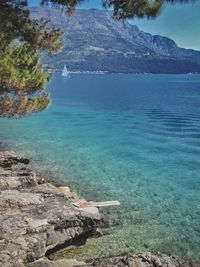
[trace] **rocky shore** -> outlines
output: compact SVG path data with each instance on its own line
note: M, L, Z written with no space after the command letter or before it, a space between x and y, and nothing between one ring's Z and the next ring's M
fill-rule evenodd
M72 241L79 239L85 239L89 236L100 226L104 223L104 218L95 207L80 208L73 204L78 202L76 195L72 193L68 187L57 187L39 175L29 167L29 160L21 157L12 151L0 150L0 266L5 267L46 267L95 266L104 267L102 266L141 267L193 267L195 265L171 256L160 254L156 254L146 253L99 260L91 263L78 262L75 260L64 260L52 261L48 259L48 255L62 247L68 247Z
M35 171L28 167L29 160L18 156L13 151L0 151L0 266L8 267L29 266L53 266L47 259L44 258L48 251L70 241L76 238L83 238L95 230L102 223L102 217L97 208L78 208L72 204L77 201L76 196L70 192L69 187L56 187L40 176L37 176Z

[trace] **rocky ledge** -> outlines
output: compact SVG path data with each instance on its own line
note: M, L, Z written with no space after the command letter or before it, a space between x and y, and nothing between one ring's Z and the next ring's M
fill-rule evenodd
M13 151L0 151L0 266L9 267L36 266L52 266L52 263L45 259L45 255L50 251L60 245L66 244L72 240L88 235L98 227L102 221L102 217L97 208L78 208L72 204L77 200L75 195L71 193L68 187L57 187L53 185L46 180L39 176L28 166L30 160L17 156Z
M194 267L195 263L190 263L168 255L147 253L117 257L95 261L90 263L78 262L75 260L69 260L63 259L55 261L50 261L47 257L51 252L70 245L73 240L80 239L85 239L103 223L103 218L97 208L80 208L75 205L78 201L77 197L72 193L68 187L57 187L50 183L39 175L28 166L29 160L18 156L12 151L0 151L0 266L5 267L70 267L74 266L91 267L102 267L107 266L112 267L116 266L123 267Z

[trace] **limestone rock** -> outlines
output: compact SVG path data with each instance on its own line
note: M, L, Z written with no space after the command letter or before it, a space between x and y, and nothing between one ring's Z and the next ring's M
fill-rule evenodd
M29 160L18 156L12 151L0 151L0 266L9 267L15 267L32 266L37 267L41 266L48 267L52 266L51 262L43 258L48 250L53 248L60 244L78 237L85 233L92 231L100 225L101 221L101 215L96 208L91 211L77 208L73 204L74 195L67 187L60 189L53 185L45 181L45 179L37 176L35 171L28 167Z

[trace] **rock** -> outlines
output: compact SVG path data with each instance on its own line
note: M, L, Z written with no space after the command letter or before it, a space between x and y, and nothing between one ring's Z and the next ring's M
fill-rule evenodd
M77 193L71 192L71 191L69 187L65 186L61 186L59 187L58 188L59 192L61 192L65 194L70 198L72 199L76 199L79 197L75 194Z
M143 263L141 259L134 259L129 261L128 262L128 267L145 267L146 265L144 262Z
M164 254L159 253L155 254L148 252L146 253L141 253L132 255L115 257L106 259L104 259L86 264L80 266L89 267L103 267L107 266L112 267L190 267L190 265L187 261Z
M64 260L59 260L55 262L54 261L52 267L73 267L84 266L85 264L84 262L80 262L76 260L62 259Z
M29 160L23 158L18 156L12 151L2 151L0 153L0 266L11 267L35 266L34 267L45 266L49 267L53 264L47 259L43 259L47 251L59 245L90 232L94 231L101 223L102 218L97 208L91 209L81 209L74 206L73 201L75 195L66 187L59 188L47 182L44 178L38 177L34 171L28 167Z
M44 259L40 259L35 261L31 263L29 263L28 262L27 267L54 267L52 262L47 259L43 258Z
M4 153L0 153L4 155L2 157L1 155L0 167L7 168L11 168L13 165L20 164L20 163L25 165L29 164L29 160L28 159L17 156L13 151L4 151Z

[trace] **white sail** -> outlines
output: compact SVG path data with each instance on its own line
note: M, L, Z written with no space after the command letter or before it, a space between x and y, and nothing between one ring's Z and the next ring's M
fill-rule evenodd
M69 77L69 73L66 67L66 66L65 64L61 75L64 77Z

